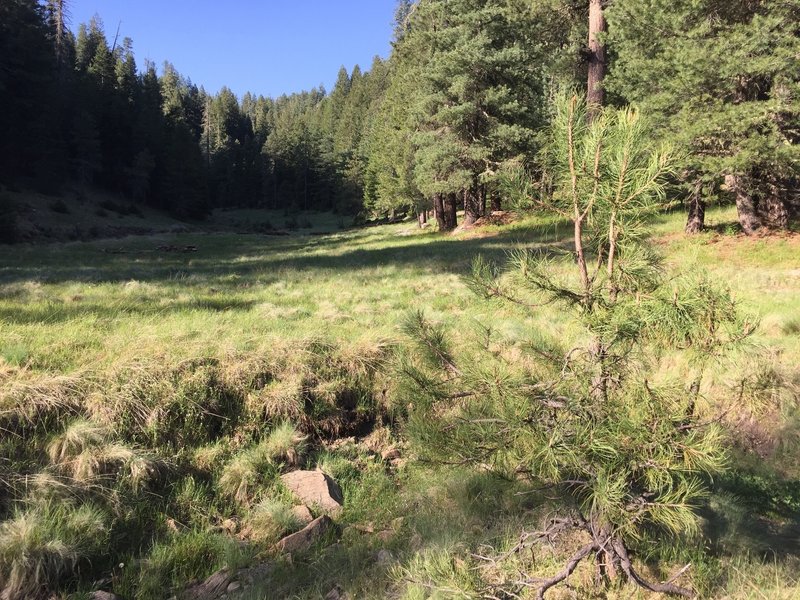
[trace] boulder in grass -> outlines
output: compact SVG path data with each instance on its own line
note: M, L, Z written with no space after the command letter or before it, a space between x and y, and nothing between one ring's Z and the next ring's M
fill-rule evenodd
M223 569L211 575L203 582L191 586L184 591L179 597L180 600L217 600L221 596L227 592L228 585L233 581L234 575L227 569Z
M320 470L310 471L297 470L280 476L285 486L296 495L306 505L315 506L327 513L335 516L342 510L343 496L340 488L334 480Z
M282 538L277 544L278 551L291 553L296 552L303 552L307 550L333 526L333 522L328 516L323 515L310 523L302 530Z

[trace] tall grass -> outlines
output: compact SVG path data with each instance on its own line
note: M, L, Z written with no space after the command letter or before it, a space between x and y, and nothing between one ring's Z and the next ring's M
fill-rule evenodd
M36 247L0 248L0 581L19 598L65 593L106 578L123 598L161 599L222 566L254 560L237 538L249 524L258 550L296 527L276 479L283 469L319 466L338 480L346 497L339 530L342 544L286 562L280 559L261 596L320 598L337 585L356 598L409 597L472 593L497 576L471 555L513 547L522 529L538 526L547 509L547 494L526 488L524 481L502 481L433 465L415 466L407 447L393 464L380 459L380 453L397 440L409 406L390 371L401 340L397 321L410 310L421 309L456 333L455 345L465 348L487 338L500 359L517 359L534 330L556 348L581 341L562 313L545 308L527 316L514 305L486 305L472 295L462 280L475 253L498 259L520 245L552 252L565 234L561 225L530 215L509 226L493 226L455 236L439 236L407 223L314 236L278 237L182 234ZM734 389L747 378L746 399L759 413L732 408L727 416L769 443L755 460L766 493L784 490L773 481L800 479L796 401L800 344L795 325L799 296L795 239L739 240L713 232L689 240L678 235L683 215L663 215L654 238L672 265L702 268L728 283L735 298L762 320L756 343L779 348L772 366L784 384L773 385L762 368L734 372L721 363L712 384ZM709 594L749 598L748 574L765 595L794 589L788 579L779 587L774 578L790 576L790 560L780 556L776 568L757 560L738 562L742 549L733 547L707 565ZM155 248L164 244L198 246L196 254L160 253ZM730 209L709 210L711 224L732 220ZM535 558L556 569L562 557L546 554ZM578 594L591 592L591 577L576 582ZM555 251L554 265L569 269L569 258ZM390 551L391 561L377 561L379 550ZM789 525L797 518L781 513Z
M0 597L9 600L31 600L50 597L50 590L54 589L65 576L77 576L79 570L91 571L90 560L103 551L108 533L107 518L102 512L88 504L76 507L64 502L43 504L15 512L10 518L0 524Z

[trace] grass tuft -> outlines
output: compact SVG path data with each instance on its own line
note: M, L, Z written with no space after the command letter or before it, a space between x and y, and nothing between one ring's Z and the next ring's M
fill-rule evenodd
M17 512L11 519L0 524L0 596L5 600L33 600L49 597L48 589L54 588L64 577L73 575L104 547L108 532L105 515L90 504L75 508L65 503L47 503L26 511Z

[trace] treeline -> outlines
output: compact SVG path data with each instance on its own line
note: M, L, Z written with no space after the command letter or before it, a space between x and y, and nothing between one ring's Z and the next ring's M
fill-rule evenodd
M368 74L356 66L349 74L343 67L331 94L320 88L275 99L247 94L239 100L227 87L212 96L166 62L160 70L149 60L140 70L135 60L132 39L109 39L99 18L79 26L76 36L68 28L68 1L4 0L0 5L0 122L0 175L3 181L28 183L43 191L58 193L66 182L99 186L182 217L201 218L213 207L264 207L290 210L311 209L356 213L362 208L364 161L360 148L363 129L375 99L383 94L388 66L377 56Z
M331 93L318 89L273 99L247 94L240 100L227 88L212 97L166 63L159 74L150 62L138 70L130 39L109 42L98 19L80 28L75 38L66 27L67 0L4 0L0 6L0 91L2 95L0 173L4 179L28 177L41 186L58 186L68 180L96 184L183 216L202 217L210 208L234 206L329 210L370 215L416 212L422 220L432 209L442 230L456 227L456 210L463 208L467 225L501 204L503 180L521 169L538 178L542 133L551 120L553 94L562 87L585 88L592 77L589 100L615 106L637 104L653 132L653 143L670 143L683 154L671 197L686 200L689 232L703 230L706 203L735 201L746 234L763 227L786 228L798 212L800 113L800 0L696 0L398 0L393 52L387 61L376 58L368 72L342 70Z
M800 1L638 0L421 0L415 4L402 1L399 36L390 60L390 83L369 136L373 139L368 167L366 206L379 210L400 206L436 209L440 228L454 228L456 204L463 205L467 224L485 212L488 198L498 207L503 180L521 169L540 179L541 130L551 120L553 91L565 87L587 88L589 103L639 107L652 133L652 144L668 143L683 156L670 197L684 199L689 213L687 232L703 230L706 203L735 201L743 230L749 234L762 227L782 229L797 215L799 206L800 138ZM547 196L548 181L542 181L531 193Z

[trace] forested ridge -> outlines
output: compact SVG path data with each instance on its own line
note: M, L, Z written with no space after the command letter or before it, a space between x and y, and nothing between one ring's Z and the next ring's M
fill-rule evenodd
M0 600L532 599L797 598L800 594L800 151L800 0L397 0L390 56L340 70L334 86L271 97L222 89L212 94L170 64L137 63L133 40L105 29L99 15L86 24L71 24L69 0L0 0Z

